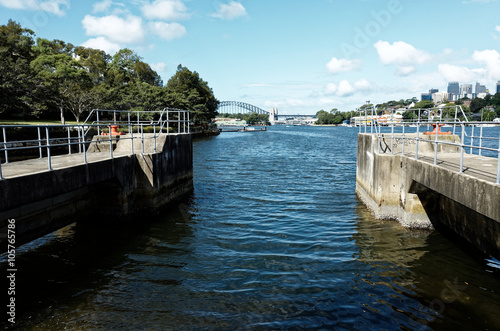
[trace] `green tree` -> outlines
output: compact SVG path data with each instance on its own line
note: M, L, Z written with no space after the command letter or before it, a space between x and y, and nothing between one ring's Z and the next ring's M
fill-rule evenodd
M24 29L16 22L9 20L8 24L0 26L0 116L5 117L16 116L20 117L32 114L34 109L33 101L36 97L37 90L34 78L29 64L35 57L32 49L34 32L28 29Z
M479 113L483 107L484 108L487 104L487 101L483 99L479 98L474 98L476 99L473 99L470 105L470 111L473 113Z
M433 101L429 100L423 100L421 101L416 103L414 108L433 108L434 106L434 105Z
M65 109L75 96L86 92L91 88L92 84L91 79L84 67L70 55L72 46L57 40L51 42L45 39L38 39L35 49L40 54L30 63L31 67L36 73L36 79L40 86L46 91L47 101L51 99L55 102L59 110L62 124L65 124ZM72 112L78 122L80 113L79 111ZM71 109L84 109L79 107Z
M196 124L204 124L208 123L217 116L217 109L219 102L215 97L212 90L205 81L200 78L198 72L192 72L186 67L179 65L175 74L168 81L166 86L167 98L167 102L169 107L189 110L191 114L191 120Z

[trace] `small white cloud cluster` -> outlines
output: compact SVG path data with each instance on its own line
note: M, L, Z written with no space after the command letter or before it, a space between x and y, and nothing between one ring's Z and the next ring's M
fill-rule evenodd
M184 25L178 22L189 19L192 15L182 0L166 0L140 1L140 8L141 16L133 15L123 4L109 0L103 0L94 4L93 9L93 15L86 15L82 22L83 27L87 35L93 37L81 45L85 46L102 49L109 53L114 53L125 45L143 45L151 34L167 41L171 41L186 35L187 31ZM241 3L233 1L219 5L217 12L211 16L228 20L247 15L246 10ZM100 13L109 13L105 16L95 16Z
M401 76L407 76L417 71L415 65L423 64L427 62L431 59L431 55L421 50L416 49L414 46L402 41L398 41L391 44L386 41L379 41L373 45L377 51L380 61L386 65L396 64L397 66L396 75Z
M7 8L25 10L38 10L54 14L58 16L64 16L67 10L70 6L70 0L0 0L0 5Z
M242 4L234 1L229 2L231 3L225 4L220 4L216 13L212 14L212 16L218 18L226 20L231 20L235 19L239 17L246 16L247 14L246 10Z
M129 11L121 9L122 5L119 3L115 3L110 0L104 0L93 5L93 10L94 14L111 11L113 7L116 7L111 14L104 16L100 16L86 15L82 21L83 28L85 29L87 35L93 37L82 45L84 46L102 49L110 53L114 53L124 45L137 44L144 44L149 33L168 41L182 37L186 34L186 28L181 24L174 21L188 19L190 15L186 6L181 0L155 0L152 2L143 3L139 10L143 13L142 17L131 14Z

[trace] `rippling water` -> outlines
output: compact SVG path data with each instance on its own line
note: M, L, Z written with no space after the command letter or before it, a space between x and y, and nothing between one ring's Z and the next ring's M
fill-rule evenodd
M194 191L191 197L155 219L138 217L135 224L75 224L21 249L18 258L18 301L19 305L18 326L28 330L85 329L225 329L336 329L340 330L393 329L500 329L500 267L497 260L487 259L453 243L436 232L409 231L392 222L376 220L355 196L356 150L357 129L336 127L293 127L275 126L266 132L244 133L228 133L194 142Z

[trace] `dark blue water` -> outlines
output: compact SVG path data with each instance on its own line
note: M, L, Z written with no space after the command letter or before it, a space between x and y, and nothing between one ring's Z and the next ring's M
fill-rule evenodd
M376 220L355 195L356 151L357 128L335 127L295 127L275 126L266 132L228 133L194 142L194 191L191 197L155 218L138 217L135 224L94 223L73 225L21 249L18 257L19 327L30 330L89 329L189 330L306 329L363 330L369 329L404 330L458 329L491 330L500 329L500 267L497 261L478 255L467 247L461 247L436 232L410 231L393 222Z

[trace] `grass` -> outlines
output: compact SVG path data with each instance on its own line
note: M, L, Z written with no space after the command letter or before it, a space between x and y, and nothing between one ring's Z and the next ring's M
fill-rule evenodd
M61 121L59 120L16 120L0 119L0 125L61 125ZM78 123L75 121L66 121L66 125L72 125L83 124L82 122Z

